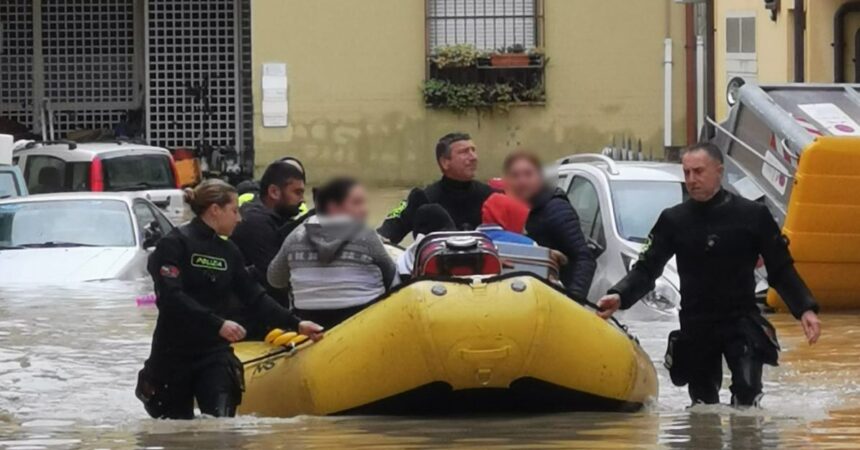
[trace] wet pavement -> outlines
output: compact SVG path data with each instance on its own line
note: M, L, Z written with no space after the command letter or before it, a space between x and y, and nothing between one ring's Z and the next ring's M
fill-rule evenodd
M441 447L600 448L860 448L860 314L823 315L824 336L814 348L805 344L799 325L789 315L772 315L783 345L780 368L766 367L764 409L739 413L725 406L688 409L686 390L672 386L661 364L667 333L676 327L675 321L645 322L629 318L625 321L657 365L660 378L660 398L642 412L631 414L580 413L534 416L497 416L429 418L359 417L272 419L249 417L172 422L150 420L133 394L136 374L148 353L156 309L136 307L135 296L151 292L150 280L57 287L0 287L0 449L49 448L328 448L344 447L435 448ZM723 401L728 401L728 391L723 389Z

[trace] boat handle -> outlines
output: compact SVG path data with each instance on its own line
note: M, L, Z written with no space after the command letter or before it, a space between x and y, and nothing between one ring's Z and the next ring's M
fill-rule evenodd
M497 360L507 358L510 353L510 346L505 346L501 348L480 350L462 349L460 351L461 356L464 360L471 361L476 361Z

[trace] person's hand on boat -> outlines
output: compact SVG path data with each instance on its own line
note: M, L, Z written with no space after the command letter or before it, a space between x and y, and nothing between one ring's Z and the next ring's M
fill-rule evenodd
M597 304L598 308L597 315L605 320L609 319L621 306L621 297L617 294L608 294L603 297L599 300Z
M819 339L821 332L821 323L816 313L811 310L807 310L802 316L800 320L801 321L801 325L810 345L815 344Z
M316 323L309 321L301 321L298 326L298 332L303 335L308 336L312 340L316 342L324 338L324 328Z
M246 330L239 324L233 321L225 320L222 325L219 334L221 337L232 343L240 341L244 338L246 334Z

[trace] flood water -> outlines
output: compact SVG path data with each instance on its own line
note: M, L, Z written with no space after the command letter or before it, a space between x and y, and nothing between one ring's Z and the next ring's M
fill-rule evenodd
M240 448L244 449L293 448L381 447L414 449L447 447L599 448L860 448L860 314L823 315L824 335L817 346L807 347L798 324L788 315L772 315L783 345L780 368L766 367L764 409L739 413L725 406L688 409L686 390L672 386L661 364L666 334L677 326L674 320L644 322L630 319L625 321L655 362L660 378L660 397L654 404L636 414L606 414L586 413L543 415L424 418L392 417L357 417L273 419L250 417L172 422L150 420L133 394L137 371L147 355L156 309L136 307L135 296L151 292L150 280L55 287L0 287L0 449L61 448ZM723 401L728 401L728 392L724 388Z

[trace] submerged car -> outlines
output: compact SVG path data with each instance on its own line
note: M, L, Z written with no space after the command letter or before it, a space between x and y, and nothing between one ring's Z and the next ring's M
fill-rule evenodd
M28 195L28 191L22 173L18 167L12 164L13 160L12 154L13 142L13 136L0 133L0 199L19 197Z
M151 202L135 194L89 193L66 193L38 195L0 201L0 284L32 283L51 284L118 279L132 279L144 276L147 257L159 239L174 227L170 220Z
M681 164L635 161L615 161L606 156L597 154L580 154L561 159L556 167L559 185L567 194L578 214L583 232L596 256L597 266L588 299L596 302L617 282L624 277L646 244L650 231L662 211L683 201L687 197ZM637 315L676 315L680 303L679 282L675 261L673 257L666 266L663 274L656 282L656 287L633 308Z
M21 169L31 194L70 192L137 192L157 206L175 223L181 223L185 214L185 206L174 161L169 151L162 148L127 142L78 143L71 141L53 142L30 142L21 144L14 150L14 161Z
M0 164L0 199L5 199L26 196L29 194L21 172L17 166L7 165Z

